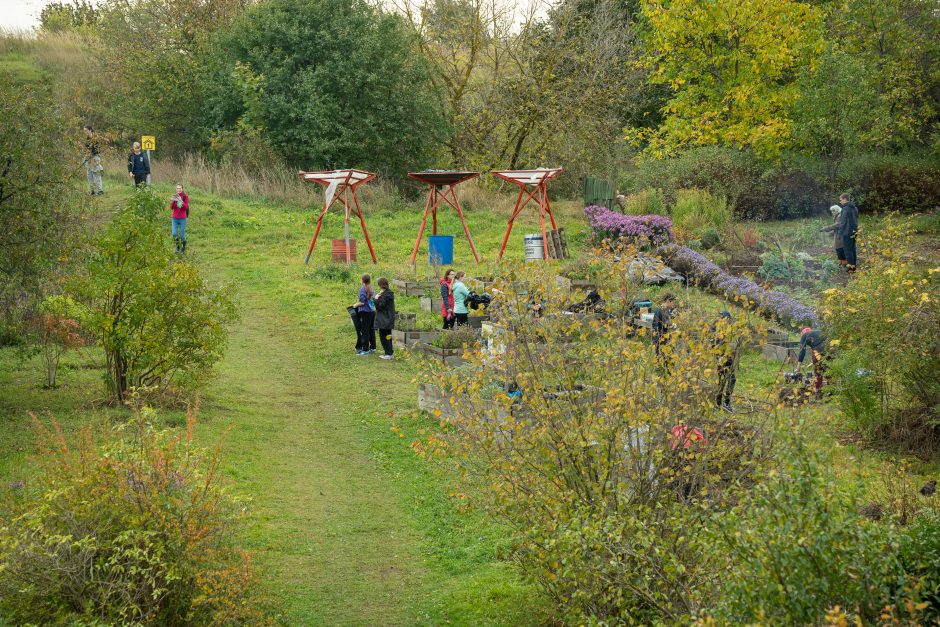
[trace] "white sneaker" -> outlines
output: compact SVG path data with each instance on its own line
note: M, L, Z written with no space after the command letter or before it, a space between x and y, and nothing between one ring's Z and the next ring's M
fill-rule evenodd
M393 359L393 355L388 355L382 354L384 355L380 355L380 358L386 360L391 360Z

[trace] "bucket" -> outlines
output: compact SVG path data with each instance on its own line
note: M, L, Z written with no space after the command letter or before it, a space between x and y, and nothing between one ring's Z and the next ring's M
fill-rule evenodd
M346 247L344 239L334 239L332 242L332 258L333 262L342 263L346 263ZM351 263L356 261L356 239L350 239L350 253L349 257Z
M428 237L429 247L429 263L436 266L453 264L454 236L450 235L432 235Z
M544 240L542 234L526 234L524 237L525 260L528 261L544 259Z

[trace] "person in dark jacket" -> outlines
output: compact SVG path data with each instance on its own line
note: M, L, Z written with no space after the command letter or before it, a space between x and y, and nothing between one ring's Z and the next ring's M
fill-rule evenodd
M815 378L814 385L817 395L821 394L821 390L825 381L827 355L827 342L825 337L819 329L813 329L806 327L801 330L800 351L797 360L797 371L801 371L807 352L811 353L813 367Z
M367 355L376 351L376 347L374 321L375 313L374 292L369 274L362 274L361 285L357 302L355 306L357 318L357 342L356 349L359 356Z
M841 194L839 203L842 208L840 216L841 224L836 232L842 238L842 242L846 258L846 267L848 272L853 273L857 270L857 262L856 239L859 225L858 224L859 212L857 207L851 200L848 194Z
M659 355L661 346L672 327L672 318L676 303L675 298L670 291L662 295L662 299L661 306L654 309L654 314L652 324L652 337L656 350L656 354Z
M719 313L719 320L711 326L712 336L712 344L718 350L717 359L718 387L716 401L718 407L729 412L733 411L731 399L736 383L736 374L738 351L738 347L730 336L732 317L730 312L722 309Z
M380 358L387 360L393 359L393 347L391 331L394 327L395 313L394 293L389 286L388 278L380 277L377 282L379 291L374 300L375 304L375 310L374 328L378 330L380 340L384 353Z
M128 155L128 175L133 177L135 186L139 186L147 183L147 178L151 173L149 161L147 157L141 150L141 146L139 142L133 142L132 152Z

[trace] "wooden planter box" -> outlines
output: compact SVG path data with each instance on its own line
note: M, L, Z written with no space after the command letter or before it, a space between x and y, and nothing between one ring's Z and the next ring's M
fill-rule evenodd
M572 279L562 276L557 276L556 281L559 288L566 289L570 291L579 290L589 291L596 290L597 288L596 284L591 281L578 279Z
M411 331L416 329L416 314L405 312L396 312L394 328L403 331Z
M458 366L466 362L464 358L464 348L450 349L445 349L423 342L420 346L425 355L431 359L445 366Z
M495 414L498 420L505 420L511 417L511 409L495 401L485 401L477 399L472 399L467 395L455 395L447 394L437 386L429 383L418 383L418 406L420 410L430 413L440 412L440 417L447 418L455 418L454 404L450 403L452 398L457 403L472 402L483 411L489 414Z
M397 292L403 295L408 296L420 297L425 295L427 289L437 288L440 284L436 281L413 281L401 279L393 279L392 284Z
M440 313L443 301L444 300L438 297L432 298L421 296L420 301L420 306L423 311Z
M772 343L768 341L764 346L761 353L766 357L784 363L796 363L799 354L800 344L798 341L779 341Z
M488 314L486 315L475 316L471 314L468 318L468 327L476 329L482 329L483 324L490 321L490 317Z
M429 342L439 337L441 332L438 330L411 330L393 329L392 334L393 342L398 346L402 348L410 348L417 344Z
M495 283L494 277L472 277L467 280L468 286L478 293L484 292L491 288Z

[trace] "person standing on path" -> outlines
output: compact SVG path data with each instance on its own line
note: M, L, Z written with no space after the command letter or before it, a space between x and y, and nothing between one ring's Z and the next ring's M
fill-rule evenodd
M442 301L441 310L443 321L443 329L452 329L455 323L454 304L454 298L452 289L452 285L455 277L455 271L452 269L448 269L440 281L440 292Z
M842 237L839 232L842 226L843 216L843 211L841 206L837 204L831 206L830 210L835 220L833 224L820 230L824 232L828 232L833 234L833 246L841 269L846 266L846 258L844 246L842 241Z
M172 212L172 219L171 234L176 244L176 252L181 254L185 252L186 248L186 225L189 212L189 196L185 193L182 185L177 184L175 195L171 197L170 207Z
M141 146L139 142L134 142L131 153L129 154L127 163L129 176L133 177L135 186L139 186L146 183L148 174L150 176L150 165L146 156L141 150Z
M384 277L380 277L377 282L380 291L375 298L375 309L374 328L378 330L380 342L383 348L383 354L379 358L388 360L393 358L393 348L391 331L394 327L395 311L394 292L390 289L388 279Z
M98 141L94 134L94 130L89 124L83 127L86 137L85 146L88 153L85 162L86 173L91 195L103 195L102 178L102 174L103 168L100 153L100 149Z
M456 326L467 325L469 311L467 305L466 300L469 295L469 290L462 280L465 276L465 272L461 271L456 273L452 286L453 308Z
M859 211L856 205L852 202L848 194L842 194L840 197L840 203L842 210L840 217L842 221L841 227L835 232L841 236L846 258L846 268L849 273L854 273L857 269L857 261L856 238L859 225L858 223Z
M376 341L374 325L375 311L374 294L370 274L362 274L358 301L356 305L357 321L357 355L361 356L376 352Z

